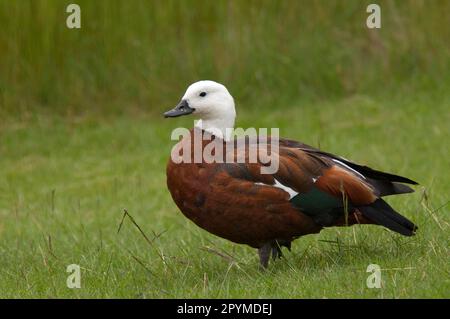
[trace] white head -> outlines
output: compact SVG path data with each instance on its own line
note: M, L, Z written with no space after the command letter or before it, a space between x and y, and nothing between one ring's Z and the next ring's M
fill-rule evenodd
M228 91L225 86L213 81L200 81L192 84L188 87L179 104L173 109L163 114L166 117L176 117L184 115L192 114L201 120L197 122L196 126L209 132L215 135L223 134L220 137L227 139L227 133L231 133L231 129L233 128L236 115L235 107L233 98Z

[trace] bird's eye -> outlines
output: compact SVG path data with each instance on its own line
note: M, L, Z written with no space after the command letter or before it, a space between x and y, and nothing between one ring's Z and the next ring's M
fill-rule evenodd
M198 95L202 97L203 97L207 95L207 93L206 92L202 92Z

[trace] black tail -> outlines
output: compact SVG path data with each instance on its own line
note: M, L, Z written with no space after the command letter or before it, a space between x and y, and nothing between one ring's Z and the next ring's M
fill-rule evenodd
M405 183L415 185L419 184L417 182L405 177L397 175L376 170L366 166L361 165L351 162L347 160L339 159L352 168L356 170L362 174L366 177L372 178L378 180L382 180L392 182Z
M361 206L357 207L360 212L366 217L374 222L387 228L391 230L399 233L406 236L410 236L414 235L417 228L412 222L398 213L383 200L378 198L374 203L366 206Z
M384 196L400 194L411 193L415 191L410 187L404 184L403 184L396 182L392 182L384 180L377 180L370 178L365 179L372 185L375 191L376 195L381 197Z
M371 178L375 180L381 180L391 182L405 183L415 185L419 184L417 182L405 177L397 175L376 170L364 165L360 165L343 158L327 152L317 150L309 146L302 144L298 144L302 146L296 146L305 151L310 153L312 152L317 154L321 154L344 163L353 169L359 172L366 177Z
M292 146L294 147L298 147L304 151L309 153L318 154L339 161L362 174L373 187L377 196L385 196L398 194L411 193L415 191L412 188L402 183L408 184L417 185L417 182L405 177L397 175L376 170L366 166L357 164L336 155L318 150L304 144L297 143ZM283 140L289 145L293 145L294 141Z

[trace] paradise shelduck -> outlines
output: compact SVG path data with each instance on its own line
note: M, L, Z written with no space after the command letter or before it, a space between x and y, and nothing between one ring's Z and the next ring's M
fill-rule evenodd
M179 104L173 109L163 114L166 118L192 114L200 119L190 131L173 147L167 167L167 185L174 201L184 215L200 227L216 235L237 243L250 245L258 250L261 265L266 268L270 257L281 257L281 246L290 247L293 240L301 236L319 232L325 227L361 224L373 224L380 225L406 236L413 236L417 228L412 222L398 213L380 197L413 192L411 188L402 183L418 184L408 178L375 170L293 140L277 138L278 146L274 150L273 137L269 137L264 142L246 137L237 139L230 132L234 125L236 115L234 100L226 88L221 84L211 81L199 81L189 86ZM261 146L269 147L270 155L276 155L277 170L271 173L263 172L263 168L268 166L267 159L251 160L250 152L255 149L259 156ZM200 159L195 153L195 147L202 152L211 147L213 141L216 149L201 153ZM200 135L200 140L194 134Z

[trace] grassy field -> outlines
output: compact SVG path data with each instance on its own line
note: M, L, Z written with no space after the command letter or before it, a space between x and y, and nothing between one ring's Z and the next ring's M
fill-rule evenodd
M294 297L449 297L449 241L448 197L450 186L448 182L449 153L448 148L448 98L444 100L401 98L390 101L359 96L328 103L298 104L287 110L266 109L260 117L241 106L238 126L280 126L282 135L297 138L373 166L406 175L419 181L421 185L414 194L392 198L389 202L420 226L416 237L406 238L374 226L327 229L319 235L307 236L294 242L292 253L287 253L285 259L273 263L267 273L259 272L256 251L247 247L235 245L200 230L183 216L173 203L165 185L165 166L172 143L169 139L171 128L180 125L191 126L189 119L163 121L152 116L141 118L119 118L105 122L74 121L39 118L31 125L13 125L2 131L0 151L3 155L0 160L0 237L0 289L2 297ZM372 262L382 267L383 289L367 289L365 268ZM73 263L82 266L82 289L66 288L66 266ZM123 207L127 210L153 244L148 243L130 219L126 218L119 233L117 231L123 215ZM208 249L233 257L222 258Z
M163 5L155 1L77 1L82 7L82 30L65 29L65 6L72 1L0 1L0 298L178 298L195 297L342 298L450 298L449 174L450 168L450 53L450 1L382 1L382 30L367 30L365 6L373 1L168 1ZM193 125L191 118L163 120L161 113L175 105L189 83L206 78L223 82L235 97L238 111L237 127L279 127L281 136L296 139L379 169L411 177L420 183L415 193L388 199L389 203L419 226L416 237L406 238L375 226L328 229L294 242L292 252L270 266L267 272L259 272L256 250L215 237L195 226L179 212L165 186L165 167L171 147L170 134L174 127ZM382 269L382 289L369 289L366 285L368 264L378 264ZM81 265L81 289L70 289L66 287L67 265ZM119 229L125 208L137 223L126 217Z
M297 98L318 99L342 98L352 94L387 95L401 91L406 95L419 90L446 91L450 82L450 62L450 30L448 24L450 1L398 1L386 0L378 1L382 9L382 29L371 30L366 27L366 6L374 1L348 0L281 1L271 0L218 1L198 0L167 0L162 4L158 1L135 0L132 5L122 0L79 0L83 27L77 31L65 27L67 0L26 0L20 1L0 0L0 117L28 118L33 113L71 116L90 113L100 116L125 113L133 115L163 110L188 84L201 79L213 79L227 84L236 98L256 105L276 103L277 107L288 106Z

